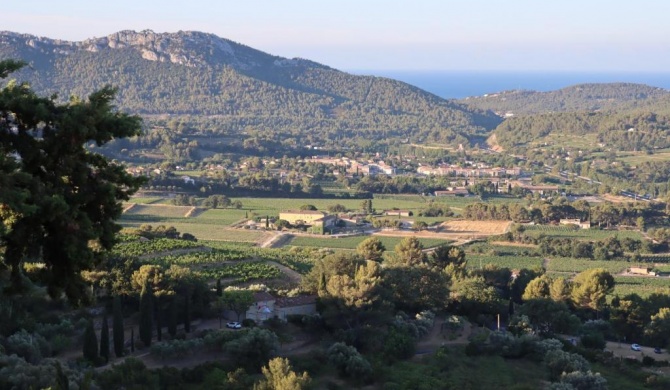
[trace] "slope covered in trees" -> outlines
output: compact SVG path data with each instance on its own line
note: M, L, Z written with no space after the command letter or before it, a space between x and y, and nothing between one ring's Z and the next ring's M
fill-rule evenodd
M458 103L446 101L419 89L395 80L365 76L354 76L307 60L276 57L212 35L194 32L181 32L173 34L157 34L150 31L134 32L124 31L102 38L96 38L81 42L66 42L10 33L0 33L0 58L18 57L29 62L32 66L17 77L30 82L39 93L60 92L62 97L73 95L83 96L107 84L112 84L120 90L116 100L120 108L149 117L156 116L198 116L200 130L237 134L250 130L281 135L279 140L314 133L322 140L357 137L369 140L393 138L467 144L473 136L483 136L501 121L491 113L468 108Z
M601 111L626 110L640 108L648 108L658 100L669 96L668 91L660 88L639 84L627 83L605 83L601 84L581 84L572 86L554 91L543 92L523 90L502 91L498 93L464 99L463 103L471 107L486 110L492 110L500 114L511 113L518 115L540 114L554 112Z

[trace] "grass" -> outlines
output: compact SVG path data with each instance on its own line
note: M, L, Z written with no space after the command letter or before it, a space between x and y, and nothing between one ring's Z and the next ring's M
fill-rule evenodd
M190 206L178 206L160 205L140 204L136 204L132 208L128 210L123 214L123 218L130 219L147 219L154 218L158 219L177 218L185 218L185 215L193 208Z
M127 203L144 204L154 204L163 201L164 198L158 197L131 197Z
M361 236L337 238L319 237L314 237L294 236L286 245L290 246L311 247L320 247L342 249L355 249L358 244L371 236ZM403 238L399 237L377 236L388 251L392 251L394 248ZM452 241L447 240L427 238L419 238L419 240L424 246L424 248L429 248L449 243Z
M501 268L506 268L519 270L520 269L534 269L542 266L542 258L538 257L508 256L499 256L477 255L468 254L466 257L467 261L467 265L469 269L477 269L487 264L493 264Z
M604 268L612 274L617 274L622 272L631 266L636 264L624 261L610 261L594 260L569 258L553 257L548 261L547 270L549 272L572 272L577 273L588 269L599 268Z
M240 242L256 242L263 239L268 234L262 231L230 229L227 225L216 225L199 223L195 220L182 219L182 220L171 219L158 221L154 220L135 221L133 220L122 219L118 222L124 227L137 227L146 223L155 225L162 224L169 226L173 226L181 233L188 233L192 234L199 240L223 241Z
M533 236L538 236L541 234L551 237L561 237L578 238L586 240L598 240L615 236L620 239L625 238L642 239L643 237L639 231L619 230L580 229L576 230L567 226L558 226L537 225L533 226L526 226L526 233Z
M614 294L618 295L622 297L626 295L634 293L644 298L654 293L660 293L666 295L670 294L670 278L664 277L644 277L622 276L614 276L615 282Z

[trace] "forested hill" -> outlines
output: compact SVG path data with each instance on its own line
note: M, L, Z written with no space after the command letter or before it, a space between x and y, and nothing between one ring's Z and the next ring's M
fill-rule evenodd
M117 103L120 108L151 118L171 116L189 117L210 132L236 133L253 131L281 142L286 139L299 139L303 142L353 142L357 139L384 142L402 139L414 142L467 143L474 139L479 139L500 123L501 119L492 113L468 107L460 103L445 100L402 82L384 78L351 75L308 60L280 58L210 34L195 32L164 33L124 31L104 37L78 42L68 42L8 32L0 32L0 58L20 58L32 65L13 77L30 82L37 91L44 94L58 93L62 97L73 95L84 96L108 83L119 89Z
M554 91L544 92L521 90L504 91L498 93L464 99L460 101L471 107L486 110L492 110L501 115L510 114L517 116L557 112L598 111L619 111L654 106L659 100L670 96L670 92L663 89L640 84L624 83L605 83L603 84L581 84Z

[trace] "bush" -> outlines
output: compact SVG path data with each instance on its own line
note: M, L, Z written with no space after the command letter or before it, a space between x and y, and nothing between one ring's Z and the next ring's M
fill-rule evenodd
M245 319L241 322L243 327L246 327L251 328L256 326L256 322L252 319Z
M602 333L596 331L592 331L581 336L580 342L583 347L591 349L602 350L606 347L606 341Z
M276 334L269 330L258 328L253 328L240 337L225 344L225 350L232 354L238 363L249 370L258 371L270 358L274 356L279 347L279 340Z
M20 357L25 359L29 364L36 364L40 362L43 357L51 355L50 345L45 338L38 334L29 333L25 330L20 330L7 338L6 342L7 354L15 354Z
M590 365L581 355L562 351L563 350L554 350L547 353L544 359L544 361L550 372L550 376L552 380L558 379L561 375L561 374L566 372L571 373L577 371L587 373L590 369Z
M352 378L358 381L365 382L369 381L372 376L372 367L368 361L359 353L355 347L347 345L343 343L335 343L329 348L327 353L329 362L334 365L339 372L341 376Z

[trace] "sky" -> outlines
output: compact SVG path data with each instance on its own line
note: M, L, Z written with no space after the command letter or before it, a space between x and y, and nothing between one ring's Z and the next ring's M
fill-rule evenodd
M103 36L122 30L152 30L156 32L175 32L181 30L193 30L212 33L278 56L307 58L341 70L482 71L585 71L670 72L670 1L660 0L366 0L191 0L117 0L111 1L79 0L4 0L0 29L74 41Z

